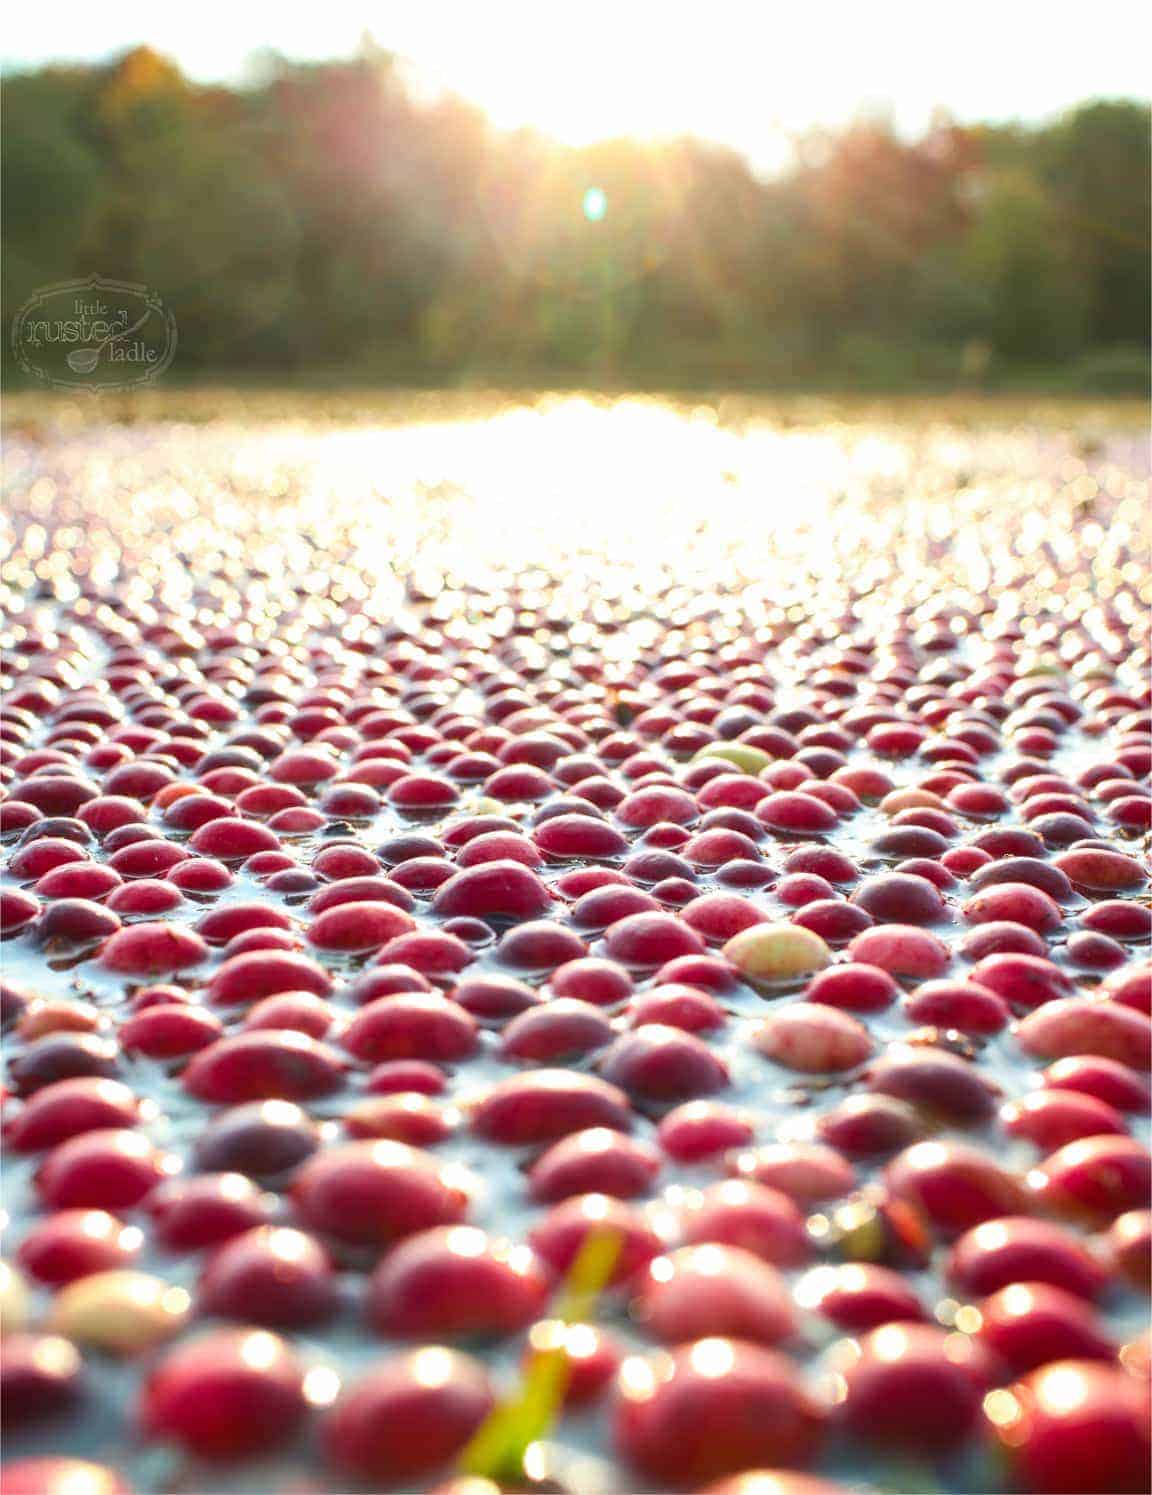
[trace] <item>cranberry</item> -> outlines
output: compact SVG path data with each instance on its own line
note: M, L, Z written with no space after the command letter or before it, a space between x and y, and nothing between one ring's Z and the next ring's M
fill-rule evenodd
M977 1344L963 1334L951 1334L927 1324L888 1323L845 1347L842 1370L844 1394L837 1410L839 1421L855 1436L864 1441L936 1453L961 1443L977 1429L984 1395L991 1382L991 1365Z
M139 1417L145 1435L175 1442L201 1458L233 1461L269 1449L293 1433L306 1414L303 1370L290 1346L267 1330L245 1329L217 1330L170 1349L149 1376L142 1391Z
M146 1209L152 1220L154 1239L167 1250L175 1252L194 1251L220 1243L266 1222L271 1208L270 1197L262 1194L250 1179L238 1173L223 1172L170 1179L153 1190L147 1198Z
M468 1207L468 1197L459 1174L447 1169L426 1154L397 1141L354 1141L324 1150L303 1164L296 1176L292 1194L301 1219L313 1229L351 1243L383 1245L422 1229L462 1222Z
M620 1369L614 1425L615 1449L644 1476L665 1490L689 1484L694 1488L727 1475L756 1468L810 1463L816 1456L823 1441L826 1413L800 1380L791 1362L777 1352L746 1343L710 1337L663 1354L630 1358Z
M985 1296L1017 1282L1043 1282L1089 1300L1099 1295L1107 1279L1101 1265L1076 1236L1052 1223L1027 1217L1007 1216L981 1224L962 1235L953 1248L947 1264L948 1277L955 1291L971 1296Z
M213 1171L238 1172L255 1178L274 1177L296 1166L315 1152L320 1140L318 1128L298 1106L286 1100L272 1099L237 1106L220 1114L205 1126L194 1144L194 1156L199 1167Z
M5 1336L3 1360L0 1366L0 1412L6 1430L61 1412L77 1399L80 1392L83 1372L82 1361L74 1345L68 1339L55 1335L18 1333Z
M373 1063L385 1060L415 1058L437 1061L453 1061L465 1057L475 1049L477 1025L474 1018L457 1004L438 994L411 992L381 997L369 1002L356 1013L340 1039L342 1046L358 1060Z
M135 1125L138 1115L138 1102L127 1086L109 1079L80 1076L50 1083L37 1090L6 1128L5 1139L10 1146L21 1151L40 1151L82 1133L98 1129L127 1128Z
M1062 1359L1047 1363L1009 1391L988 1402L987 1415L993 1431L1001 1441L1015 1483L1037 1495L1084 1495L1104 1489L1118 1493L1143 1491L1147 1483L1147 1469L1152 1448L1148 1434L1146 1399L1136 1381L1118 1370L1080 1359Z
M804 1218L794 1201L779 1190L738 1179L728 1179L714 1185L688 1201L681 1218L682 1235L686 1243L698 1244L710 1242L739 1247L778 1267L793 1267L804 1263L811 1254L811 1246L804 1228Z
M816 1204L843 1196L855 1186L856 1176L853 1167L833 1149L819 1144L775 1143L737 1154L731 1161L729 1172L737 1176L781 1191L802 1205Z
M471 1113L472 1131L493 1141L515 1145L547 1143L588 1127L605 1127L626 1132L630 1128L631 1116L626 1096L614 1086L594 1076L558 1069L545 1068L499 1081L476 1100Z
M1015 1374L1024 1374L1052 1361L1074 1359L1111 1361L1115 1357L1116 1346L1110 1342L1096 1316L1081 1298L1049 1284L1020 1282L1008 1286L980 1303L980 1325L976 1333L980 1343Z
M392 1249L373 1275L368 1292L367 1313L370 1324L381 1333L403 1337L505 1336L521 1330L540 1314L547 1296L550 1279L529 1249L497 1242L470 1226L457 1226L420 1231Z
M21 1268L38 1281L52 1287L57 1287L89 1275L132 1265L141 1250L143 1238L139 1228L126 1225L114 1216L101 1209L67 1209L58 1211L33 1226L21 1243L15 1257Z
M343 1066L335 1052L301 1032L293 1030L257 1030L223 1037L196 1054L182 1075L183 1088L198 1099L219 1104L275 1098L302 1100L327 1095L344 1084Z
M484 1369L469 1357L447 1348L426 1347L382 1361L346 1388L323 1422L322 1437L328 1460L359 1479L388 1483L410 1482L444 1465L461 1451L493 1409L495 1398Z
M964 1143L927 1141L912 1146L889 1163L885 1177L895 1196L917 1207L942 1234L959 1234L977 1224L1009 1214L1023 1213L1029 1200L1022 1185L992 1157Z
M855 1334L866 1332L892 1322L918 1322L927 1317L920 1299L899 1273L878 1265L853 1263L834 1267L819 1267L803 1279L797 1289L796 1296L802 1306L812 1308L841 1330Z
M178 1168L178 1160L157 1150L145 1137L134 1131L104 1127L71 1138L55 1146L36 1175L36 1186L42 1200L53 1208L91 1208L130 1209L141 1203L148 1193Z
M276 1328L296 1329L310 1326L327 1318L337 1305L333 1272L325 1250L310 1236L297 1230L268 1226L260 1226L234 1235L212 1253L198 1283L197 1300L201 1312Z

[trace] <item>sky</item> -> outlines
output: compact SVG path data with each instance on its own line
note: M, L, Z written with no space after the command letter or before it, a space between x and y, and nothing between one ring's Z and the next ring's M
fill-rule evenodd
M21 6L9 14L0 53L7 68L53 60L94 61L142 43L171 56L188 75L203 81L242 79L254 55L268 46L296 61L350 55L364 34L405 59L418 87L457 92L483 106L500 127L533 126L574 145L618 134L661 137L689 132L733 146L759 165L770 165L791 134L815 125L837 125L865 111L886 110L901 128L915 132L941 107L961 121L1046 118L1091 97L1147 97L1152 8L1136 0L1094 0L1086 6L1054 0L971 0L948 6L928 0L706 0L582 0L571 6L548 0L327 0L297 9L252 0L227 12L153 0L102 0L99 5Z

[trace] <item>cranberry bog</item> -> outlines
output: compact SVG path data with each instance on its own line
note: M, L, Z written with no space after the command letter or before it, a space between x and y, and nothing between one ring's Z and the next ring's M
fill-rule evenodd
M1149 448L1135 407L678 403L639 399L248 399L189 394L119 405L11 402L6 447L2 861L4 1235L0 1282L5 1495L557 1490L577 1495L1144 1491L1149 1464L1150 671Z

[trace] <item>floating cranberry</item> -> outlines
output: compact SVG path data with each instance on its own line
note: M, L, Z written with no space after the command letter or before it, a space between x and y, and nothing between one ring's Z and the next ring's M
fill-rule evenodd
M817 1204L846 1195L855 1185L856 1175L852 1165L831 1148L819 1144L775 1143L737 1154L730 1164L729 1172L737 1176L781 1191L801 1205Z
M922 1322L927 1316L920 1299L900 1274L885 1267L869 1263L851 1263L835 1267L820 1267L805 1277L797 1287L796 1296L802 1306L813 1309L841 1330L855 1334L866 1332L892 1322Z
M848 962L817 973L806 989L805 996L809 1002L821 1003L851 1012L868 1013L881 1011L890 1006L899 994L899 986L887 970L857 962Z
M532 871L515 861L498 860L465 869L451 878L439 888L433 901L433 911L443 917L468 916L480 917L497 916L522 919L535 917L548 909L551 900L546 887Z
M323 911L314 918L308 932L309 943L321 949L355 952L377 949L396 937L416 928L415 922L409 914L387 902L342 902Z
M666 1114L659 1124L657 1134L661 1146L665 1153L679 1162L688 1163L700 1162L733 1148L746 1145L753 1139L754 1129L747 1115L713 1101L688 1101Z
M131 1209L141 1203L150 1191L178 1168L178 1160L157 1150L142 1134L125 1129L105 1128L89 1131L58 1144L47 1157L36 1177L36 1186L42 1200L53 1208Z
M124 1053L138 1053L154 1059L178 1058L197 1052L223 1037L223 1024L215 1015L186 1004L154 1005L126 1020L117 1031Z
M1017 1282L1044 1282L1087 1299L1095 1298L1107 1280L1102 1266L1077 1237L1053 1223L1022 1216L1007 1216L979 1225L962 1235L953 1248L947 1264L948 1279L956 1291L969 1296L985 1296Z
M1023 1050L1034 1057L1056 1059L1076 1055L1105 1057L1139 1070L1152 1069L1152 1020L1142 1014L1118 1004L1080 997L1069 997L1051 1001L1022 1020L1016 1031L1017 1040Z
M391 1357L358 1378L344 1392L324 1420L322 1435L326 1455L333 1464L363 1480L393 1484L410 1482L445 1465L462 1450L492 1410L496 1400L484 1369L471 1358L447 1348L425 1347L404 1355Z
M674 1344L711 1335L725 1335L772 1346L792 1337L797 1327L791 1301L782 1279L770 1264L740 1247L710 1243L683 1247L652 1262L638 1284L633 1302L633 1313L655 1339Z
M1010 1390L988 1400L987 1413L993 1433L999 1438L1015 1484L1038 1495L1094 1495L1101 1490L1135 1495L1146 1488L1151 1447L1148 1429L1146 1396L1135 1379L1118 1370L1080 1359L1064 1359L1047 1363Z
M143 922L113 933L102 949L100 959L102 965L109 970L130 977L144 977L179 972L202 963L209 955L208 947L203 938L192 930L181 926L158 922Z
M941 1233L958 1235L973 1226L1005 1215L1025 1213L1029 1199L1023 1186L992 1157L974 1147L958 1142L924 1141L912 1146L889 1163L885 1176L893 1195L918 1208Z
M415 1058L437 1061L453 1061L465 1057L475 1049L477 1026L474 1018L457 1003L434 993L412 992L382 997L368 1003L357 1012L340 1038L341 1045L358 1060L373 1063L385 1060Z
M493 1141L514 1145L549 1143L586 1128L603 1127L623 1131L630 1130L631 1116L627 1098L619 1088L594 1076L565 1070L546 1068L500 1080L477 1099L471 1110L472 1131Z
M1005 1130L1011 1135L1025 1138L1048 1153L1082 1137L1106 1134L1126 1134L1126 1128L1122 1117L1109 1105L1088 1095L1069 1090L1045 1089L1002 1107L1001 1120Z
M868 1070L867 1081L869 1089L908 1102L928 1116L961 1126L977 1123L988 1118L994 1110L997 1091L989 1080L973 1065L945 1050L929 1046L901 1046L893 1046Z
M854 1018L834 1007L802 1001L773 1011L753 1033L752 1042L762 1054L785 1067L810 1073L835 1073L858 1067L869 1057L873 1049L872 1041L866 1029Z
M1040 1175L1040 1195L1048 1206L1063 1213L1107 1222L1134 1208L1146 1208L1152 1200L1152 1160L1146 1147L1130 1137L1096 1135L1068 1143L1045 1160Z
M168 1179L149 1193L145 1207L152 1220L154 1239L167 1250L175 1252L194 1251L217 1244L267 1222L271 1206L270 1197L262 1194L249 1179L238 1173L223 1172Z
M216 1460L244 1458L273 1447L294 1433L306 1414L303 1369L285 1341L263 1329L216 1330L170 1349L147 1379L141 1394L139 1416L144 1435L178 1443L197 1457Z
M327 1095L344 1084L343 1067L337 1053L303 1033L295 1030L257 1030L224 1037L197 1053L182 1075L183 1087L196 1098L220 1105L267 1099L303 1100Z
M611 961L585 956L565 963L553 972L550 979L550 986L554 996L575 998L598 1006L610 1006L622 1001L632 994L633 986L632 978L623 967Z
M615 1241L616 1251L608 1281L608 1285L618 1285L632 1279L662 1251L663 1243L644 1215L630 1205L599 1192L571 1197L555 1205L529 1232L529 1242L538 1254L557 1275L568 1272L590 1236Z
M268 1226L260 1226L234 1235L216 1249L207 1262L198 1284L197 1303L202 1312L276 1328L299 1329L324 1321L336 1307L335 1280L326 1251L310 1236L297 1230Z
M216 969L206 989L206 999L217 1005L228 1007L250 1004L262 998L287 991L306 991L325 997L332 988L331 978L321 966L308 957L280 950L259 950L232 956Z
M837 1409L838 1421L862 1441L938 1454L965 1441L978 1426L984 1396L992 1381L991 1364L979 1346L964 1334L950 1334L927 1324L889 1323L865 1335L857 1345L846 1346L843 1355L843 1397Z
M659 1488L699 1487L707 1481L758 1467L804 1465L815 1459L823 1440L826 1413L805 1386L793 1363L777 1352L737 1341L710 1338L661 1354L629 1358L620 1369L613 1433L617 1452Z
M324 1150L304 1163L295 1177L292 1196L301 1219L311 1228L351 1243L381 1246L433 1226L461 1223L468 1209L468 1197L458 1170L451 1171L427 1154L396 1141L354 1141Z
M815 1122L818 1137L849 1158L876 1158L888 1156L912 1144L923 1136L926 1124L920 1114L907 1102L885 1094L851 1095Z
M142 1232L101 1209L65 1209L37 1222L25 1236L16 1254L19 1265L32 1278L51 1287L57 1287L89 1275L132 1265L144 1244Z
M661 1167L660 1155L647 1144L630 1138L615 1130L599 1127L579 1131L557 1141L532 1166L529 1175L532 1198L543 1203L551 1203L576 1195L595 1191L626 1199L648 1194Z
M879 967L893 976L930 979L941 976L950 964L951 956L948 946L938 937L926 930L903 924L891 924L865 930L854 937L847 950L851 961Z
M778 1267L790 1268L803 1264L810 1257L812 1248L804 1227L804 1218L794 1201L779 1190L739 1179L728 1179L713 1185L687 1202L681 1217L682 1237L687 1244L718 1243L741 1248Z
M83 1372L82 1360L74 1345L67 1339L56 1335L18 1333L5 1335L3 1359L0 1363L0 1414L7 1431L66 1410L79 1396Z
M274 1177L297 1165L316 1151L320 1141L318 1128L300 1107L282 1098L236 1106L210 1120L196 1140L194 1154L198 1166L212 1171L237 1172L257 1178Z
M134 1094L120 1082L104 1078L81 1076L57 1081L39 1088L5 1128L5 1139L9 1146L21 1151L37 1151L53 1146L74 1136L97 1129L126 1128L135 1125L138 1115L138 1103Z
M706 1044L692 1034L662 1024L648 1024L619 1038L604 1055L600 1063L601 1070L607 1080L638 1099L657 1102L676 1102L712 1093L728 1085L728 1069Z
M366 1309L369 1322L379 1333L403 1337L450 1338L464 1336L503 1337L520 1331L541 1314L549 1288L549 1277L530 1249L495 1241L480 1230L465 1225L427 1230L411 1236L390 1250L370 1281Z
M1146 1114L1152 1106L1152 1096L1147 1083L1127 1066L1108 1058L1098 1056L1074 1055L1057 1061L1043 1072L1042 1081L1047 1088L1072 1090L1092 1097L1120 1111Z
M15 1460L4 1465L0 1473L0 1495L133 1495L132 1489L114 1469L87 1461L65 1457L34 1457Z
M1083 1298L1046 1283L1020 1282L1000 1290L979 1304L980 1325L975 1334L981 1343L1016 1375L1024 1374L1054 1360L1073 1359L1111 1361L1116 1355L1116 1346L1108 1338L1095 1313L1086 1304Z

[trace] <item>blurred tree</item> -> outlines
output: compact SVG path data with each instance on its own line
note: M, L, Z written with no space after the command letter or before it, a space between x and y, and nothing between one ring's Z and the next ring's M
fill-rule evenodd
M1148 342L1150 330L1149 226L1151 211L1152 156L1148 108L1129 101L1100 101L1073 111L1040 138L1040 159L1045 179L1065 221L1078 267L1087 281L1086 334L1090 345Z
M146 47L95 68L47 68L8 77L4 95L4 296L12 309L37 286L93 271L154 285L177 313L184 368L376 372L380 376L589 378L647 383L972 378L976 349L993 348L1000 366L1068 363L1128 380L1140 357L1123 349L1148 340L1148 107L1127 101L1091 103L1048 126L960 129L941 116L917 139L905 139L882 117L801 137L790 169L763 181L737 153L695 140L617 140L574 151L526 130L501 135L473 105L415 94L396 59L366 40L351 60L298 65L270 53L244 87L199 87Z

